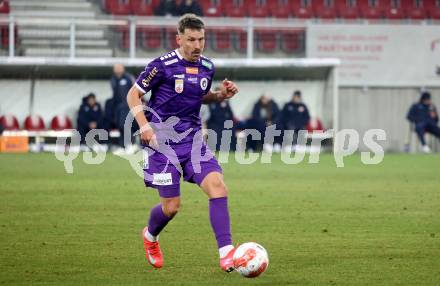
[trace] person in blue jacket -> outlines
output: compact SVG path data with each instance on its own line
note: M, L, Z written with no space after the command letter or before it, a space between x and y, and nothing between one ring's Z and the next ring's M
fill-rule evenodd
M430 153L431 151L425 140L424 133L431 133L436 137L440 139L440 129L437 124L439 119L437 111L435 106L432 102L431 98L431 94L428 92L422 92L419 102L415 103L411 106L407 115L407 119L414 124L415 132L416 132L422 146L422 151L426 153Z
M282 125L284 130L293 130L297 131L306 129L306 125L309 123L310 117L308 109L306 105L302 101L301 91L296 90L294 93L291 101L285 104L282 110L281 117Z
M223 129L225 131L224 124L226 120L230 120L235 121L233 112L227 100L221 102L217 102L209 104L209 112L210 116L206 123L207 123L207 128L213 130L217 135L217 139L215 143L215 150L219 151L221 146L221 141ZM228 151L234 151L236 146L235 129L233 125L232 131L233 129L232 135L231 142L230 146L223 146L221 147L229 148ZM219 88L215 90L220 90Z
M255 129L259 131L261 135L261 140L247 140L250 149L257 150L264 146L262 144L266 135L266 129L267 127L275 124L277 127L279 118L279 108L276 102L272 98L265 94L262 94L258 101L255 104L252 111L251 118L247 121L248 126L247 128ZM275 137L275 142L278 142L279 137Z
M78 113L77 128L81 136L81 143L84 144L85 142L85 138L88 132L93 129L99 129L103 128L103 117L102 110L100 104L96 101L96 97L94 93L89 93L87 96L83 97L82 103Z
M113 121L120 133L120 136L118 140L118 145L122 148L117 151L120 152L125 152L122 150L130 146L125 146L124 137L125 136L124 131L125 133L124 127L125 121L129 113L129 108L127 102L127 96L128 92L134 83L134 79L132 75L125 71L125 67L121 64L115 64L113 68L113 74L111 78L111 84L113 95L112 102L106 102L106 117L109 118L111 113L115 114L114 115L114 120ZM134 138L132 135L138 128L135 120L133 120L131 130L127 130L130 132L131 143L133 143Z
M281 127L283 131L288 130L295 130L294 137L294 141L298 140L296 139L300 130L305 130L307 125L310 120L310 115L307 106L302 102L302 98L301 91L298 90L294 92L291 101L285 104L282 110L281 115Z

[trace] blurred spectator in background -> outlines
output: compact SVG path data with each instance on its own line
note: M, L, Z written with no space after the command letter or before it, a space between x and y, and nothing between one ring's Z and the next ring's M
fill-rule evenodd
M159 4L156 8L154 12L155 16L179 16L179 7L182 1L180 0L161 0Z
M129 91L134 82L133 76L125 71L125 67L121 64L116 64L113 68L113 74L111 78L111 84L113 95L111 99L106 101L106 109L105 113L106 123L106 129L109 130L115 127L119 130L120 134L118 141L119 149L115 152L122 153L126 151L131 154L133 150L124 150L127 148L131 148L134 146L124 146L124 126L126 118L129 113L129 109L126 98ZM130 131L130 137L133 141L133 137L132 135L137 128L137 123L133 121L132 129Z
M100 104L96 102L96 97L94 93L89 93L87 96L83 97L81 106L79 108L77 124L77 128L81 136L81 144L85 144L85 138L88 132L93 129L99 129L103 128L103 116Z
M183 15L187 13L191 13L199 16L203 16L202 8L196 0L183 0L178 7L178 15Z
M2 124L2 122L0 122L0 136L1 136L4 130L4 128Z
M425 140L424 133L431 133L436 137L440 139L440 129L438 125L438 114L436 108L432 103L431 98L431 94L428 92L423 92L418 103L415 103L411 106L407 115L407 119L414 124L414 129L417 135L422 146L422 151L426 153L430 153L431 151Z
M211 146L215 146L215 150L220 150L221 143L222 131L225 130L224 125L225 120L232 120L234 123L234 115L232 110L227 100L226 100L219 103L218 102L209 104L209 111L210 115L207 124L207 128L213 130L217 134L217 138L216 142L210 142ZM222 146L229 149L222 151L235 151L236 142L235 137L235 131L233 126L232 129L232 135L231 142L230 146ZM220 90L220 88L215 88L216 91Z
M260 150L265 136L266 127L278 123L279 115L279 108L275 101L268 96L263 93L256 103L253 108L252 113L250 120L248 120L246 128L255 129L259 131L261 135L261 140L247 140L248 144L247 148L254 150ZM272 149L272 146L263 146L267 149ZM275 137L275 142L279 141L279 136ZM278 151L279 147L277 142L275 151Z
M293 144L296 144L298 137L298 132L301 130L306 130L306 126L309 122L310 118L309 112L307 106L302 102L302 98L301 91L297 90L293 94L291 101L285 104L282 110L281 114L280 125L283 130L295 130Z
M105 129L109 131L112 129L118 128L118 124L117 120L118 118L117 109L120 104L126 102L125 98L130 88L133 81L132 76L125 72L125 67L121 64L115 64L113 68L113 74L110 81L112 90L112 98L108 99L105 104Z

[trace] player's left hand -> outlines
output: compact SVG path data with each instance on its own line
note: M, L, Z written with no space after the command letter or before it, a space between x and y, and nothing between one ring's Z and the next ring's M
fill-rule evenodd
M221 89L221 93L222 99L223 100L231 98L236 94L238 93L238 89L236 85L233 81L230 81L225 78L222 83Z

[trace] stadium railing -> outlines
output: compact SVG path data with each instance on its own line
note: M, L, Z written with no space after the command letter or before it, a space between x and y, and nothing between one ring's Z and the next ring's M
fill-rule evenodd
M82 57L101 58L144 58L161 51L165 52L176 47L175 39L177 18L117 16L94 19L76 19L22 18L12 16L0 16L0 25L8 27L8 33L1 37L7 37L7 47L1 47L8 50L8 57L57 57L73 59ZM288 19L262 19L242 18L230 19L226 22L224 18L206 18L207 32L206 51L220 54L228 53L228 57L241 58L276 57L280 58L304 57L305 53L306 22Z

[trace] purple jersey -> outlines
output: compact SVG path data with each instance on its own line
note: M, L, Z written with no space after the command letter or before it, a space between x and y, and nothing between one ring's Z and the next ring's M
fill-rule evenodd
M197 62L190 62L185 60L177 49L151 61L136 80L135 86L143 93L151 92L151 96L148 106L157 114L159 118L150 112L146 112L146 116L149 121L153 123L165 122L170 117L175 116L180 119L174 126L174 130L179 134L191 129L193 130L184 138L179 143L191 142L194 134L201 129L201 125L200 110L203 96L210 90L215 70L212 61L202 55Z

